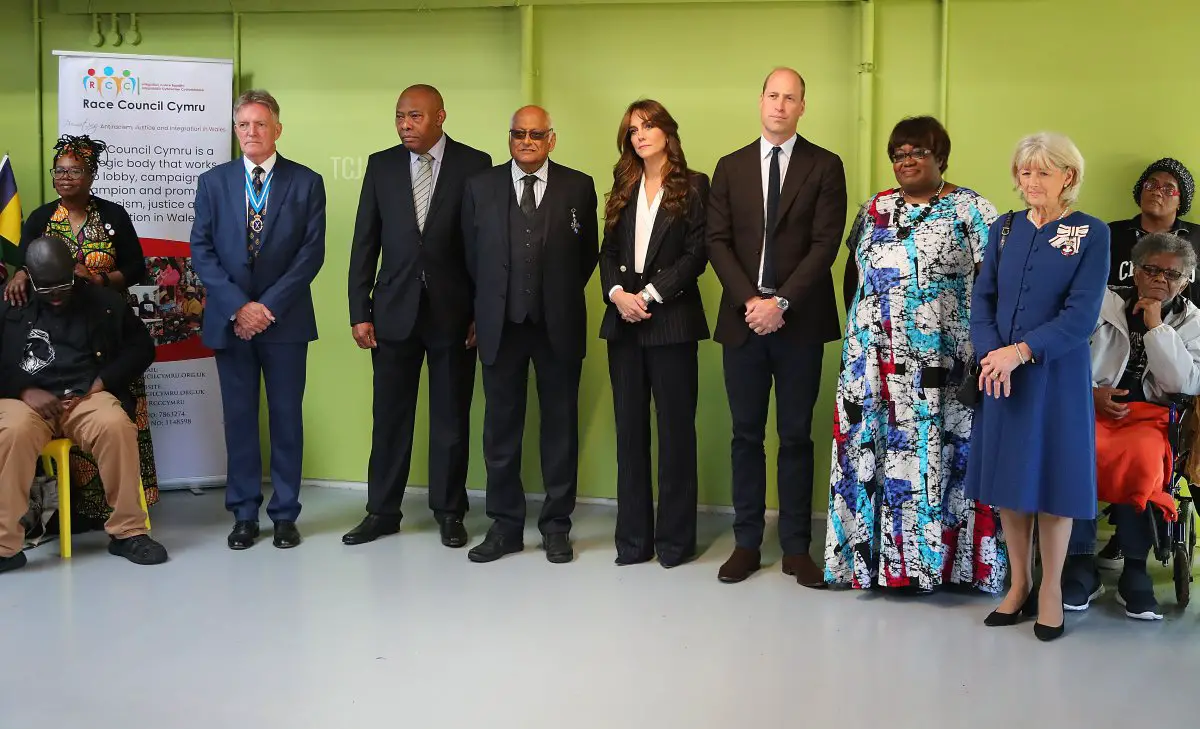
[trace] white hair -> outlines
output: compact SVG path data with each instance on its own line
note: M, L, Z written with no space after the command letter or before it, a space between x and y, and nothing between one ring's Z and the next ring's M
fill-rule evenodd
M274 121L278 123L280 119L280 107L277 101L268 91L261 89L251 89L241 93L235 102L234 107L234 121L243 107L253 104L259 104L268 108L272 115Z
M1011 172L1015 186L1020 191L1019 174L1022 169L1040 168L1045 169L1056 168L1073 173L1073 181L1061 192L1061 202L1069 206L1078 199L1083 181L1085 164L1082 154L1069 137L1058 133L1048 132L1040 132L1023 138L1017 145L1012 159Z

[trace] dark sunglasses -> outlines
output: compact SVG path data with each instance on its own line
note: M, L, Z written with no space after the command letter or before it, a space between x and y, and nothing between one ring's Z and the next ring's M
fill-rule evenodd
M65 292L71 289L75 283L75 275L72 273L71 281L67 283L51 286L39 286L26 267L26 272L29 277L32 288L35 293L42 295L48 295Z
M544 141L553 133L554 129L540 130L530 130L510 129L510 138L516 141L520 141L527 138L534 141Z
M1142 264L1138 266L1145 274L1151 278L1155 278L1161 274L1168 282L1174 283L1179 281L1184 278L1186 274L1173 269L1166 269L1151 265Z

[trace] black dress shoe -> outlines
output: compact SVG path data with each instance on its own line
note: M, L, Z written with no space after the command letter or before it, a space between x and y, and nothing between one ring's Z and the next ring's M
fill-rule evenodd
M469 551L468 556L469 560L476 563L486 563L495 561L506 555L523 551L524 547L521 535L513 535L507 536L496 529L490 529L483 542Z
M273 543L276 548L283 549L295 548L303 541L294 521L281 520L275 523L274 536Z
M1016 625L1026 619L1036 617L1038 613L1038 603L1037 590L1033 590L1027 597L1022 606L1016 613L1004 613L997 610L989 614L985 619L984 624L989 627L1006 627Z
M665 555L659 555L659 564L664 568L670 569L695 560L698 556L693 552L680 557Z
M440 523L440 531L441 541L444 546L452 548L462 548L468 544L469 538L461 517L453 516L442 519Z
M394 534L399 531L401 519L399 516L387 516L372 514L368 514L356 527L342 537L342 542L346 545L358 545L372 542L382 536Z
M573 550L567 533L553 533L544 535L542 542L542 547L545 551L548 562L559 564L572 562L573 557Z
M626 566L645 563L654 559L654 554L640 555L623 555L619 552L613 564L620 566Z
M228 537L228 547L233 550L243 550L248 549L254 545L255 541L260 536L260 528L258 522L254 521L236 521L232 531Z

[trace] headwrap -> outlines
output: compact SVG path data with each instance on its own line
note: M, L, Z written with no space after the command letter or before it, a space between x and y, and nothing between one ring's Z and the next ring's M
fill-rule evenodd
M1187 168L1177 160L1169 157L1160 159L1149 166L1142 174L1133 189L1133 196L1136 203L1140 206L1144 183L1156 172L1162 171L1172 175L1178 182L1180 189L1180 202L1178 212L1179 217L1186 215L1190 209L1195 189L1193 177Z
M64 155L72 155L79 159L85 166L94 178L99 168L101 155L108 149L106 143L100 140L93 140L87 135L74 136L70 135L62 135L54 146L55 154L54 158L55 162Z

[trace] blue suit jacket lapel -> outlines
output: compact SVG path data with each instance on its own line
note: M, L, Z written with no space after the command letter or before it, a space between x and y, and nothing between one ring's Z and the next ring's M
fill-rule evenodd
M266 249L270 241L270 234L279 222L279 217L283 211L292 180L291 167L290 163L281 156L278 156L273 171L271 188L267 199L267 214L263 234L262 249Z
M227 228L224 234L232 242L238 242L243 253L242 259L248 266L248 247L246 211L247 207L245 187L245 168L241 156L229 165L229 172L225 179L226 187L226 192L230 213Z

